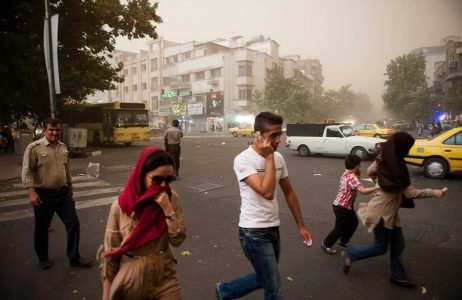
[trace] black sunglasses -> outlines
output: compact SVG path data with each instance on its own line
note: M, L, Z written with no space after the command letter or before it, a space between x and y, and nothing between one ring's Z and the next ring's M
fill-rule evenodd
M167 176L163 176L159 175L154 176L148 175L152 180L153 184L161 185L164 181L167 184L172 183L170 182L174 181L175 177L171 175Z

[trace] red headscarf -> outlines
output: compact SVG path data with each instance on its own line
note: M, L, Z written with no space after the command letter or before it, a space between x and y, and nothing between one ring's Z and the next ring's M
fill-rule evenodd
M165 231L167 227L164 214L161 208L154 200L155 196L163 192L167 192L171 196L171 191L169 187L153 184L147 189L143 191L144 181L142 170L146 160L155 153L164 150L154 147L147 147L142 152L124 188L119 197L118 202L123 212L130 216L134 212L138 222L134 229L130 235L120 248L107 254L107 256L119 256L133 249L138 248L159 237Z

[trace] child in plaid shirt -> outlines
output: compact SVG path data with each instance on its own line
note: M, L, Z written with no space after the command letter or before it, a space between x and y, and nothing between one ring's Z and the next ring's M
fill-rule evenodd
M321 248L326 252L330 254L334 254L338 251L332 248L336 241L340 238L340 242L337 244L343 247L347 247L347 244L357 228L358 220L353 206L358 191L362 194L368 194L373 193L377 189L376 187L366 188L359 182L360 172L360 165L361 159L356 155L350 155L346 157L345 162L346 171L342 175L340 179L339 190L336 198L333 203L333 209L335 216L335 227L327 236L321 244Z

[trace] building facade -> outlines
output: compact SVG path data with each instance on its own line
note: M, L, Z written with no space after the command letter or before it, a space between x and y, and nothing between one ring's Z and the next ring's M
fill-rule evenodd
M413 50L411 53L416 54L420 53L424 55L426 60L425 69L425 74L428 87L432 86L435 80L434 75L435 71L444 63L445 59L445 46L433 46L429 47L424 47Z
M286 78L295 76L303 81L308 90L314 95L320 95L322 91L322 66L318 60L306 59L302 60L297 56L279 57L279 44L274 40L260 36L251 40L246 40L241 36L236 36L229 39L222 39L206 42L193 41L185 43L172 42L161 38L147 42L148 49L135 53L123 51L116 51L113 58L115 64L122 62L124 66L122 71L125 78L124 82L116 84L118 89L104 92L108 102L118 101L125 102L145 102L149 108L154 123L158 126L165 126L170 116L180 116L184 127L189 132L202 132L226 130L228 127L251 122L258 111L251 95L257 90L264 91L266 73L275 65L283 67Z

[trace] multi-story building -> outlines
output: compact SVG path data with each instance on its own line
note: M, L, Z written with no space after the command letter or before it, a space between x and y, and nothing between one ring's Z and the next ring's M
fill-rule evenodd
M424 47L416 49L410 52L416 55L420 53L424 55L426 60L425 67L425 74L428 87L432 86L435 79L434 77L434 73L445 60L445 46L431 46L429 47Z
M445 52L445 56L444 60L434 73L434 78L433 87L435 94L446 97L452 95L456 92L457 87L462 87L462 39L455 37L450 37L446 39Z
M116 90L106 92L107 101L138 102L147 103L154 122L164 126L169 115L184 115L183 122L187 130L194 132L226 129L233 123L251 122L258 109L251 95L257 90L264 91L266 73L276 64L284 68L284 74L287 78L296 76L302 80L309 91L316 96L322 94L322 67L318 60L302 60L298 57L279 57L279 44L272 39L260 37L247 41L241 36L236 36L229 39L222 39L206 42L196 42L178 43L162 39L148 41L148 50L137 53L116 50L114 57L114 64L121 62L125 65L122 71L125 78L124 82L118 83Z

